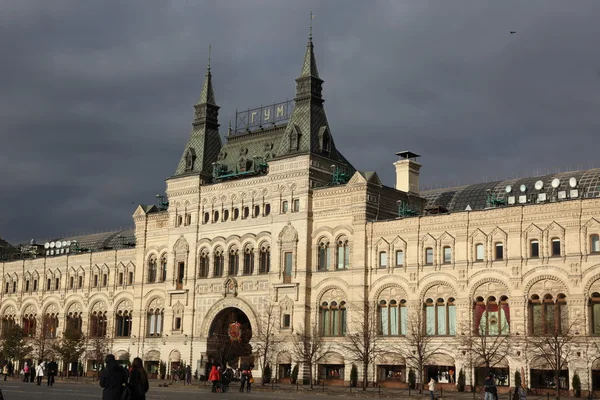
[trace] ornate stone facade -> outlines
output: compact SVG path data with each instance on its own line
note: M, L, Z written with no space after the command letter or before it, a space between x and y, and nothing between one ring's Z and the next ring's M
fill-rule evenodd
M173 363L184 360L202 375L213 321L222 310L231 307L241 310L247 317L254 333L263 328L265 304L274 304L278 312L276 335L287 337L317 324L330 349L317 368L318 376L326 380L348 380L353 360L340 344L348 332L356 332L365 303L377 314L380 335L376 339L389 349L406 340L407 320L416 313L423 313L428 331L443 348L430 361L427 373L445 377L464 368L470 384L469 359L459 339L482 322L477 304L494 302L496 314L484 313L487 323L515 340L510 353L497 366L510 384L515 371L525 371L528 384L540 387L539 359L520 342L531 333L538 301L562 310L559 317L578 323L568 361L567 386L576 372L587 390L600 369L597 343L599 321L594 320L596 299L600 298L599 197L534 204L526 204L429 215L419 206L419 193L411 193L422 215L397 219L396 202L408 200L407 193L383 186L375 173L363 173L346 164L350 179L333 185L331 165L344 161L343 156L310 151L280 155L270 161L268 174L217 183L211 182L205 171L185 174L185 159L178 168L179 175L167 180L168 210L140 205L133 215L135 246L32 258L2 262L1 317L19 322L31 315L58 314L58 330L64 329L69 315L80 315L85 334L98 330L98 318L103 318L111 349L117 356L141 356L145 361ZM391 352L381 355L368 371L370 381L404 381L411 364ZM275 376L287 376L290 366L299 362L288 339L272 356ZM312 43L307 56L312 58Z

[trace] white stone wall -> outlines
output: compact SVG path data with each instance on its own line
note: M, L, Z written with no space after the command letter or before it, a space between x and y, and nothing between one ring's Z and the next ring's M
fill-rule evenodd
M136 248L0 263L3 276L0 311L3 316L13 313L18 321L27 306L42 314L51 306L59 311L61 328L65 326L65 314L74 303L82 307L85 332L91 309L101 307L110 314L108 332L114 332L114 312L126 302L133 308L133 335L129 338L114 338L111 343L113 351L143 357L151 351L158 351L162 360L169 361L177 354L194 369L202 356L206 360L206 337L212 320L219 310L229 306L239 308L247 314L254 329L259 329L262 322L261 307L270 300L292 315L292 329L280 329L277 334L285 337L319 323L319 306L324 298L348 302L348 331L356 330L357 308L365 301L375 306L383 294L391 290L413 310L419 310L426 298L439 294L455 299L460 334L472 318L473 301L479 296L507 296L511 312L511 334L521 338L527 335L528 301L532 294L566 294L570 318L581 320L580 339L569 366L570 379L576 371L587 389L592 364L599 356L594 338L589 336L588 300L592 292L600 290L600 254L590 254L589 236L600 233L600 222L594 218L600 210L600 199L589 199L539 205L518 206L444 215L377 221L381 201L394 202L393 197L380 198L377 186L357 175L346 185L311 190L311 163L307 155L271 162L269 175L205 186L194 176L168 180L167 189L170 204L169 211L147 214L140 207L133 216L136 228ZM243 254L240 254L240 273L235 277L235 294L228 296L224 287L227 277L199 278L199 254L206 250L211 258L209 277L213 271L212 255L218 247L225 251L225 272L228 264L227 252L232 248L243 250L247 245L255 250L254 275L243 276ZM348 270L317 271L318 244L329 241L335 258L335 244L342 237L349 241L351 262ZM150 307L164 307L164 335L159 338L146 337L146 310ZM148 260L153 255L159 259L164 254L168 257L166 282L147 283ZM455 337L443 337L444 352L455 360L456 378L461 367L467 367L467 361ZM515 370L528 370L532 355L523 348L515 348L507 359L512 379ZM257 251L263 244L271 248L271 271L267 274L259 274ZM353 362L338 344L343 338L331 339L331 350L344 359L346 381ZM290 283L283 281L283 254L286 250L293 253L294 266ZM96 271L108 271L109 278L107 287L92 288L92 278ZM24 293L24 278L26 274L39 279L37 292ZM250 206L250 217L231 221L232 209ZM184 284L180 290L176 285L176 268L178 262L185 262ZM529 240L540 240L540 258L529 257ZM273 354L274 365L280 353L294 353L289 338ZM118 285L118 273L135 273L134 284ZM84 276L84 288L69 289L69 276ZM561 239L561 255L555 258L550 253L552 238ZM493 260L493 246L503 242L504 256L502 260ZM46 278L61 278L61 288L46 290ZM17 293L4 293L4 282L18 281ZM404 251L404 265L393 266L396 250ZM475 246L484 243L485 258L476 261ZM452 248L451 262L442 263L444 246ZM434 262L427 266L425 252L429 246L434 250ZM386 252L388 263L384 269L379 266L379 252ZM387 346L404 338L378 338ZM182 329L174 328L174 316L182 317ZM252 217L253 205L260 205L261 215ZM376 363L370 367L371 381L376 375ZM230 214L228 222L221 219L225 208ZM282 201L288 201L288 212L282 213ZM299 211L292 211L295 199L300 201ZM219 211L220 221L212 221L215 210ZM265 204L270 204L270 215L264 215ZM210 221L204 224L203 215L210 212Z

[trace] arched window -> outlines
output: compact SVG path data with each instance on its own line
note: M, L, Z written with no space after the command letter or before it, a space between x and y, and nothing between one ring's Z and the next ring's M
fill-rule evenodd
M106 335L107 321L106 312L100 311L93 311L90 317L90 337L96 338L105 337Z
M331 259L331 250L329 246L329 242L324 240L319 242L318 255L318 271L325 271L330 269Z
M594 234L590 235L590 253L600 253L600 236L597 234Z
M320 311L320 316L321 324L320 322L321 334L324 336L343 336L346 332L346 303L343 301L338 304L335 300L330 303L323 301Z
M243 274L246 275L252 275L254 272L254 253L253 248L249 247L246 247L244 251L244 257Z
M207 250L203 249L200 254L199 267L199 277L202 278L206 278L208 277L209 269L209 255Z
M432 265L433 263L434 254L433 252L433 248L429 247L425 248L425 264L428 265Z
M15 316L12 314L8 315L4 315L2 318L2 334L4 338L5 333L12 328L15 324Z
M228 275L229 276L234 276L238 275L239 269L239 257L238 250L234 248L230 250L229 256Z
M155 283L157 278L157 260L155 255L151 255L149 259L148 264L147 282L150 283Z
M385 336L402 335L406 335L407 323L407 317L406 300L403 299L399 301L393 299L388 301L384 300L380 300L378 307L379 319L379 334Z
M454 303L454 298L450 298L446 301L442 298L434 300L430 298L425 301L424 308L426 332L427 335L452 336L456 334L456 309Z
M539 257L539 241L540 240L534 239L530 241L530 258L535 258Z
M81 313L75 312L70 312L67 316L67 329L70 329L81 333L82 329L82 322ZM52 317L48 315L47 316L49 325L51 326L52 324ZM56 332L56 329L54 329L54 332ZM58 323L58 320L55 321Z
M185 225L187 226L191 225L191 214L187 213L189 214L186 214L185 219Z
M167 257L166 253L161 256L160 263L161 269L160 267L161 278L161 282L165 282L167 279Z
M486 300L482 297L477 297L474 306L474 330L475 334L489 336L508 335L510 331L510 311L507 296L502 296L498 302L495 296L491 296Z
M557 237L551 239L551 255L554 256L561 256L561 243L560 238L555 238Z
M530 332L535 335L542 335L556 333L562 333L564 329L568 329L568 312L566 298L565 294L559 294L555 300L551 294L547 294L542 297L536 294L530 296L529 305L529 322Z
M119 310L116 314L115 319L115 337L130 337L132 324L131 311L126 310L124 311Z
M350 245L348 240L344 238L338 239L337 248L337 269L348 269L350 260Z
M25 336L33 337L35 335L36 329L36 318L34 314L25 314L23 317L23 332Z
M446 264L450 264L452 261L452 249L450 246L447 246L443 247L443 263Z
M164 311L161 309L149 309L147 313L147 337L158 337L162 336L163 329Z
M183 221L182 215L178 215L176 218L176 227L178 227L182 225L182 219Z
M263 274L271 272L270 271L270 246L269 246L265 244L261 247L261 251L259 261L259 273Z
M44 316L44 321L43 321L46 337L51 338L55 338L58 334L58 314L54 313L47 313ZM81 330L81 314L79 314L79 330ZM67 318L67 324L69 321Z
M590 324L590 333L593 335L600 335L600 293L594 292L590 297L589 302Z
M214 277L219 277L223 276L224 270L224 257L222 249L218 249L214 251L213 263L214 269Z

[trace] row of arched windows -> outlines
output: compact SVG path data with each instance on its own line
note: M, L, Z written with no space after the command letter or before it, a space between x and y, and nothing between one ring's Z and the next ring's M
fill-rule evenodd
M540 295L535 294L530 297L528 304L528 314L529 334L538 335L543 335L555 333L565 333L570 329L566 296L560 293L555 297L550 294ZM472 307L473 323L472 327L474 334L490 336L510 335L511 313L507 296L490 296L485 299L480 296L475 299ZM454 336L457 332L457 315L454 297L446 298L427 298L423 303L423 328L425 335L446 336ZM377 305L378 334L384 336L407 335L409 319L406 299L391 298L380 300ZM320 332L326 336L337 336L345 334L346 313L345 302L339 303L335 302L322 302L320 309ZM600 335L600 293L594 292L589 299L590 335Z
M319 270L325 270L329 269L329 265L327 261L331 258L328 253L329 249L326 243L319 243ZM549 256L554 257L563 256L563 247L560 237L551 237L549 244ZM491 256L491 260L503 260L506 258L505 249L505 244L501 241L497 241L492 243ZM486 251L486 245L480 241L473 244L473 261L480 262L487 260ZM448 245L441 247L438 263L445 264L449 264L453 262L453 247ZM537 258L541 256L540 239L531 239L528 243L528 258ZM589 235L589 254L600 253L600 236L596 234ZM423 260L425 265L433 265L436 261L434 247L428 247L423 248ZM383 268L388 267L390 263L387 250L378 252L378 267ZM404 254L403 250L396 250L393 255L395 256L391 266L399 267L404 265Z
M227 254L220 248L215 249L211 255L208 249L201 249L199 259L198 278L208 278L210 273L211 259L213 268L211 277L236 276L240 274L240 266L242 275L253 275L255 272L255 250L251 247L245 247L242 253L236 248L232 248ZM146 283L166 282L167 277L167 257L164 253L160 259L160 268L158 267L156 255L152 254L148 261L147 274ZM258 273L263 274L269 273L271 261L270 248L269 244L263 244L258 254ZM227 271L224 270L227 265Z
M319 241L317 257L317 267L319 271L340 270L344 270L349 268L350 260L350 246L349 242L345 237L341 237L336 241L334 250L333 252L329 241L325 239Z
M237 248L232 248L227 255L227 271L225 271L225 262L226 260L224 252L220 247L213 251L212 258L213 268L212 277L234 276L241 275L253 275L255 272L255 250L251 247L246 247L241 254ZM271 268L271 260L270 247L267 243L261 246L258 256L258 274L264 274L269 273ZM200 254L198 278L208 278L210 273L210 267L211 257L208 249L203 249Z
M167 255L163 253L160 257L160 265L156 256L154 254L149 257L148 263L146 283L166 282L167 277Z

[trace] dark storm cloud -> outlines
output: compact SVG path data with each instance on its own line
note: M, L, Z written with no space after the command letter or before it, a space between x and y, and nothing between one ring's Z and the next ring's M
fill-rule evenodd
M2 172L0 236L16 242L131 225L131 214L138 203L154 203L154 195L164 191L164 179L174 171L190 131L193 104L199 96L206 66L208 43L213 44L212 68L223 133L234 111L292 98L306 43L309 9L314 11L315 52L324 87L325 105L336 144L359 170L377 170L386 184L393 185L393 153L406 148L422 154L422 184L442 186L588 166L596 163L600 77L600 55L594 44L600 35L600 2L579 0L576 6L561 0L482 2L476 1L424 2L392 0L368 1L208 1L108 0L99 2L3 0L0 4L0 167Z

